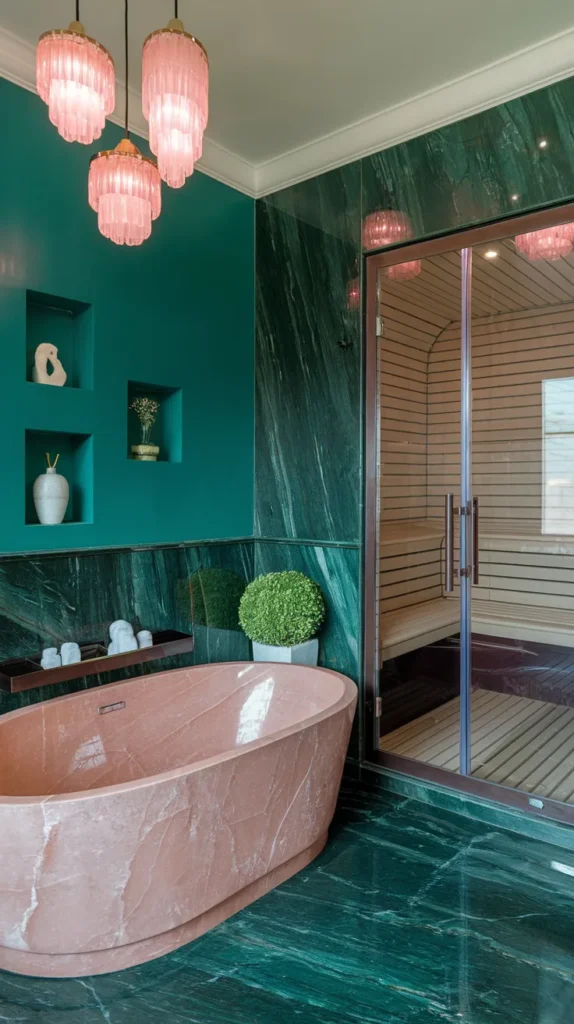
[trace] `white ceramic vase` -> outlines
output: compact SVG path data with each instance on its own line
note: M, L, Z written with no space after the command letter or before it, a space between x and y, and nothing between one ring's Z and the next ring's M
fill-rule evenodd
M319 641L315 638L297 645L286 647L260 644L254 641L252 643L254 662L275 662L299 664L310 666L316 666L318 661Z
M54 525L61 524L65 516L69 500L69 488L68 481L52 467L36 478L33 488L33 497L37 515L41 524L48 525Z

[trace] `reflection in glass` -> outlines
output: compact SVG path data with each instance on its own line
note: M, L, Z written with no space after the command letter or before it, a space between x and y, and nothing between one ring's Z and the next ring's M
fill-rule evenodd
M364 249L370 251L409 240L412 236L412 227L409 217L403 212L390 209L378 209L369 214L364 220L362 236Z
M182 609L187 614L193 626L208 626L212 628L240 631L239 620L239 602L247 584L246 580L232 570L214 567L200 569L187 579L180 582L179 592Z
M574 534L574 377L542 381L543 411L543 516L542 533Z

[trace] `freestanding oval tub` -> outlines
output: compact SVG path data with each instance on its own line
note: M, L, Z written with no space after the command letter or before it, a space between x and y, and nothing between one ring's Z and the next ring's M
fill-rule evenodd
M0 720L0 968L29 975L72 977L114 971L158 957L192 940L276 886L309 863L323 848L335 807L357 696L355 684L332 671L285 664L227 663L164 672L70 695L9 713Z

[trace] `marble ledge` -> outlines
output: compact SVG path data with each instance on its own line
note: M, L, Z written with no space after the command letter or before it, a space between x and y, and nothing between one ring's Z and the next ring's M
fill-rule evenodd
M29 558L52 558L82 556L107 555L115 555L124 552L128 554L149 551L177 550L207 546L242 544L251 544L254 538L250 536L233 538L193 540L192 541L184 540L177 542L130 545L124 544L102 547L88 547L51 550L44 549L15 552L0 552L0 564L8 561Z

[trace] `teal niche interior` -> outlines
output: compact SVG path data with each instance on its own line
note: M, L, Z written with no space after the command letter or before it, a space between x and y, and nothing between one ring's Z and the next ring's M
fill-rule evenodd
M87 302L26 290L26 379L32 386L37 397L39 389L52 391L52 410L64 399L64 388L92 390L94 345L92 307ZM58 471L67 478L70 490L70 498L63 524L92 524L94 520L94 479L93 438L91 434L73 430L25 429L25 521L27 525L39 525L33 497L33 487L36 479L57 456L59 463ZM150 383L128 381L124 414L128 441L126 457L131 457L130 448L141 441L141 425L133 408L134 399L147 397L157 402L153 439L160 447L159 460L182 462L182 389ZM70 426L75 414L72 407L69 411Z
M159 407L156 420L151 429L151 441L158 446L160 450L157 459L161 461L182 462L182 388L164 387L156 384L128 381L127 401L128 455L133 445L138 445L142 439L142 427L132 403L139 398L149 398L156 401Z
M58 457L58 464L55 469L67 478L70 490L70 497L63 523L71 524L89 524L93 522L93 440L91 435L87 434L51 431L27 430L25 434L25 458L26 462L25 483L25 517L27 525L37 525L42 529L56 529L56 527L40 527L33 499L33 486L36 479Z
M94 344L92 308L88 303L26 290L26 380L34 383L35 356L38 347L49 344L57 348L57 358L64 368L67 376L66 387L93 389ZM53 371L53 366L49 361L45 368L50 376Z

